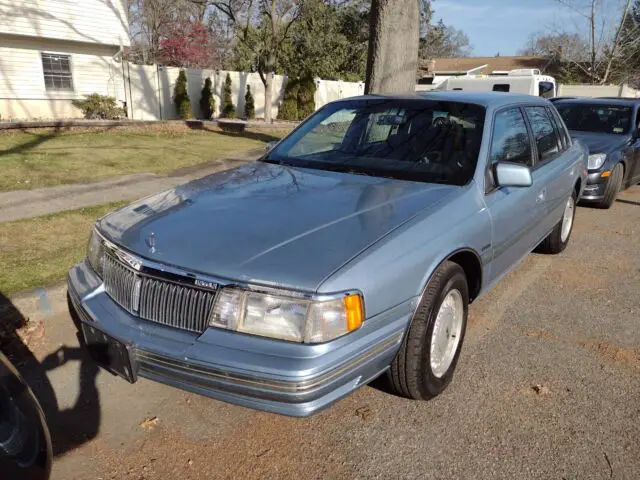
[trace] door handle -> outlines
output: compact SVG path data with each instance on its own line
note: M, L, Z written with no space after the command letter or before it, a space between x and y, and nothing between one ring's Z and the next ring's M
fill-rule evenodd
M539 191L536 197L536 203L540 203L544 201L546 196L546 189L543 189Z

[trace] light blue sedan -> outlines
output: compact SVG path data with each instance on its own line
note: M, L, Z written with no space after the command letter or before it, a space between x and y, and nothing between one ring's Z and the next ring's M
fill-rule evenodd
M313 115L256 162L218 173L137 202L99 219L91 236L87 259L69 271L69 309L93 356L104 367L132 382L144 377L232 403L288 415L303 416L313 414L385 372L397 394L424 401L441 393L452 379L464 339L468 307L534 249L559 254L570 240L576 201L585 185L588 151L572 140L553 105L544 99L529 96L444 92L412 97L367 96L330 103Z

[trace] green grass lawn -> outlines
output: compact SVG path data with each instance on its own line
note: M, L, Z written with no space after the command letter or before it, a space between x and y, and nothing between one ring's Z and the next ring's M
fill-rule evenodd
M126 203L125 202L75 210L18 221L0 223L0 292L6 296L37 287L49 285L63 280L68 269L86 256L86 247L90 231L96 219Z
M215 130L193 130L184 125L166 125L146 126L96 130L80 130L59 131L49 130L13 131L0 132L0 191L27 189L93 180L113 176L143 172L162 173L262 147L265 142L281 138L287 131L253 130L243 134L226 133Z

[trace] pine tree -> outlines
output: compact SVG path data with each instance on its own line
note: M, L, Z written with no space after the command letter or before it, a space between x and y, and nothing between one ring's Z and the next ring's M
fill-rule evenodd
M222 97L222 108L221 117L226 118L235 118L236 114L235 107L234 104L233 106L231 89L232 83L231 78L229 73L227 73L224 84L223 88Z
M201 113L204 120L209 120L213 117L215 110L215 98L213 97L212 84L211 80L208 76L205 81L204 86L201 93L200 104Z
M247 85L247 91L245 95L244 113L245 119L251 119L255 118L255 105L253 95L252 96L250 85Z
M174 102L178 116L182 119L187 119L192 117L192 112L191 105L187 90L187 80L185 70L180 70L174 89Z

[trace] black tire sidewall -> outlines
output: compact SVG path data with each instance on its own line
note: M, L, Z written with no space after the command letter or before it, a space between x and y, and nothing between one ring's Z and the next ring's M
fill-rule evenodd
M562 218L560 221L558 231L558 240L561 246L561 252L565 249L569 242L571 238L573 231L575 222L575 218L577 206L577 192L573 191L570 198L574 199L573 200L573 207L571 228L567 237L563 242L562 237L562 225L564 218L564 212Z
M423 340L423 346L421 354L421 389L423 398L428 398L436 396L444 390L451 381L460 355L465 336L467 321L469 297L467 281L464 272L460 266L456 269L452 269L450 275L446 277L440 286L429 309L428 325ZM464 310L460 341L451 364L445 374L439 378L435 376L431 368L430 355L430 347L437 315L440 307L446 296L453 289L457 289L462 295Z

